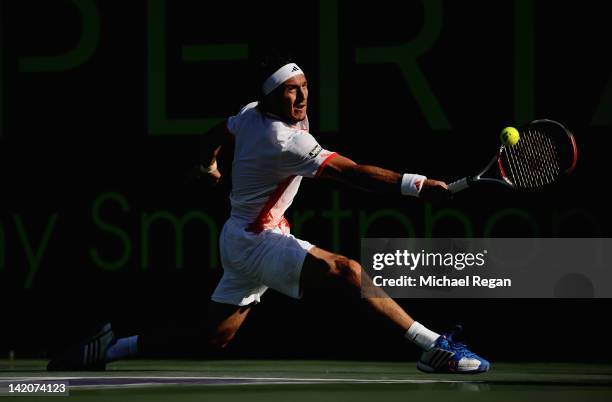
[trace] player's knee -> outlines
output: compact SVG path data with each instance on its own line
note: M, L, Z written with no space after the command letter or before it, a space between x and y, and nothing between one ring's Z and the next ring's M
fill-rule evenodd
M361 265L356 261L343 256L339 256L334 259L331 269L331 274L348 282L355 285L359 285L361 280Z
M356 287L360 287L361 275L361 265L356 261L340 255L336 255L332 254L322 258L308 257L304 267L300 281L303 288L313 287L318 288L325 285L337 282L341 282Z

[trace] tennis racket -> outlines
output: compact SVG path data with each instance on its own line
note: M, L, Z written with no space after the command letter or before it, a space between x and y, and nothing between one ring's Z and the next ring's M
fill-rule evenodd
M546 119L533 121L525 126L518 128L520 135L519 142L511 146L502 145L497 153L483 170L474 176L466 177L449 184L448 188L453 194L464 190L479 182L501 184L512 189L523 190L536 190L556 182L573 171L576 165L578 153L576 144L573 134L559 122Z

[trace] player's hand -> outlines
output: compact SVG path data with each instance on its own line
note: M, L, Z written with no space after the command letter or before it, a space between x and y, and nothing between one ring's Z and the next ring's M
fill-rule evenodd
M207 183L214 186L215 185L219 182L221 178L221 174L219 170L217 169L216 169L208 173L203 173L203 180Z
M221 178L221 174L218 169L208 172L203 171L202 166L198 165L190 169L187 173L185 179L185 184L195 184L193 183L204 184L210 186L215 186L219 182Z
M445 182L431 179L426 179L423 183L418 197L425 201L436 202L440 202L450 200L452 197L452 193Z

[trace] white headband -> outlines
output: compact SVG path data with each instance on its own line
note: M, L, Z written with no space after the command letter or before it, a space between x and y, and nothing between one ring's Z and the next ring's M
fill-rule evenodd
M264 95L268 95L270 93L287 80L295 76L303 73L301 69L294 63L289 63L280 68L265 80L262 86L262 90Z

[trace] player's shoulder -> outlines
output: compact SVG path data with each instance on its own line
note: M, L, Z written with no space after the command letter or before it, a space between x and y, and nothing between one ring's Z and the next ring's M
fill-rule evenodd
M252 102L251 102L242 107L242 108L238 114L240 115L245 113L250 112L250 113L255 112L257 107L259 103L258 101L254 101Z
M258 108L259 102L255 101L248 104L242 107L240 111L234 116L229 118L238 121L243 121L248 120L254 117L254 115L261 115Z
M232 118L244 119L249 117L256 113L259 113L258 106L259 102L255 101L249 103L242 107L238 113L234 116Z
M259 111L257 107L259 103L255 101L247 104L235 115L228 118L227 121L227 127L229 131L236 135L245 129L252 127L257 118L257 117L261 118Z

